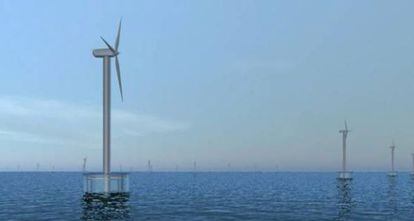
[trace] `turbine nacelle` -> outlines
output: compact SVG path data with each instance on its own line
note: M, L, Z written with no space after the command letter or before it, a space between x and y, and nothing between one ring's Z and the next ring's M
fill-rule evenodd
M114 57L118 55L120 53L118 52L114 53L114 52L107 48L103 48L99 49L94 49L93 52L93 56L96 57Z
M388 147L392 150L394 150L396 147L393 139L392 142L392 143L390 147Z
M346 134L352 130L348 130L347 122L345 120L344 124L345 122L344 126L345 124L345 129L341 130L339 130L339 133L343 133Z

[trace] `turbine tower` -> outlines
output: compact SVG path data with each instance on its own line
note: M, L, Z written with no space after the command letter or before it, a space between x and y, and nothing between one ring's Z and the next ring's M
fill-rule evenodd
M398 174L395 172L394 165L394 154L396 146L395 147L394 141L393 139L392 144L390 147L391 151L391 170L388 175L392 177L394 177Z
M344 125L344 129L339 131L342 135L342 151L343 155L342 160L342 171L340 172L339 173L338 179L342 179L344 180L348 179L352 179L352 177L351 172L347 171L346 164L346 141L348 134L350 131L347 126L347 122L345 120Z
M122 85L121 80L119 62L118 57L119 53L118 49L121 26L121 21L118 28L118 32L115 43L115 49L102 37L101 38L107 46L109 48L101 49L97 49L93 50L93 55L98 58L103 58L103 170L105 175L110 175L110 161L111 157L110 150L110 135L111 99L111 86L110 61L112 57L115 57L115 62L118 81L121 97L122 102L123 100Z
M148 160L147 166L148 172L152 172L152 165L150 160Z
M411 154L412 156L413 171L411 173L412 177L414 177L414 153Z
M85 172L86 172L86 169L87 157L84 157L83 160L83 164L82 171Z
M113 192L126 192L128 188L127 175L126 173L115 173L111 174L111 135L110 131L111 119L111 73L110 69L111 65L111 58L115 58L115 63L117 78L122 102L123 100L123 95L120 68L118 57L119 53L118 48L119 48L121 25L121 20L119 24L114 47L112 47L102 36L101 38L107 47L107 48L93 49L93 56L97 58L102 58L103 62L103 174L91 174L85 178L92 182L102 182L97 180L103 180L103 190L92 190L92 192L102 192L106 193ZM122 180L121 185L112 185L111 179ZM85 192L88 192L88 187L85 187Z

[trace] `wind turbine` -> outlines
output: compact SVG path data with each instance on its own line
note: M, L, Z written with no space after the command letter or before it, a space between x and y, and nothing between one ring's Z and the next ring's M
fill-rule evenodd
M412 156L413 170L411 173L412 177L414 177L414 153L411 154Z
M347 121L344 122L345 127L344 129L339 131L342 135L342 151L343 155L342 160L342 170L339 174L338 179L346 180L348 179L352 179L352 177L351 172L347 171L346 164L346 141L348 134L350 131L347 126Z
M150 160L148 160L147 166L148 172L152 172L152 165Z
M103 190L92 190L92 192L102 192L106 193L113 192L124 192L128 189L127 174L125 173L115 173L111 174L111 147L110 149L111 139L110 127L111 121L111 75L110 71L111 63L111 58L115 58L116 71L121 98L123 102L123 92L122 88L120 67L118 57L119 53L120 54L118 49L120 40L121 24L120 20L114 47L112 47L102 36L101 38L107 47L107 48L93 49L93 56L99 58L103 58L103 174L91 174L86 177L90 182L103 182ZM112 184L111 179L122 180L121 185ZM88 187L85 187L86 192L88 192Z
M392 142L392 144L389 148L391 149L391 170L388 174L389 176L394 177L397 175L397 174L394 169L394 152L396 147L394 143L394 139Z
M83 164L82 171L85 172L86 172L86 169L87 157L84 157L83 160Z

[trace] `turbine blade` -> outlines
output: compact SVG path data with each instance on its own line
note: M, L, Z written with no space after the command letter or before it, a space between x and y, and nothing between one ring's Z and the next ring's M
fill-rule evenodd
M118 82L120 91L121 99L123 102L123 93L121 79L120 67L118 57L119 56L115 56L116 71L117 73Z
M116 50L102 37L101 38L111 51L115 54L116 54Z
M120 38L120 33L121 29L122 17L119 23L118 30L118 31L115 43L115 50L118 51L119 44Z
M348 131L347 122L345 119L345 130Z

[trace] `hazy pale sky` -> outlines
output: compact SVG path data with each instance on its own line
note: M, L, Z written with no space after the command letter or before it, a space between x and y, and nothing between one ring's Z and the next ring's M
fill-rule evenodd
M196 1L51 1L0 1L1 41L0 65L1 74L0 101L0 170L11 170L20 165L21 169L33 169L38 161L43 170L55 165L56 169L77 171L81 166L83 157L88 156L88 169L101 170L102 158L101 108L102 94L102 60L92 57L92 49L104 47L99 35L113 43L119 18L123 17L120 47L120 59L125 101L121 102L114 72L112 86L113 115L112 122L112 168L116 171L121 163L126 168L144 169L148 160L152 161L155 170L180 169L191 170L194 159L201 170L225 170L229 162L234 170L272 170L278 165L281 170L302 171L335 171L340 168L341 152L341 137L338 132L346 118L352 131L349 136L349 167L353 170L388 170L390 163L390 145L393 138L396 143L396 167L401 170L411 169L410 153L414 152L414 86L414 56L413 1L278 1L216 0Z

